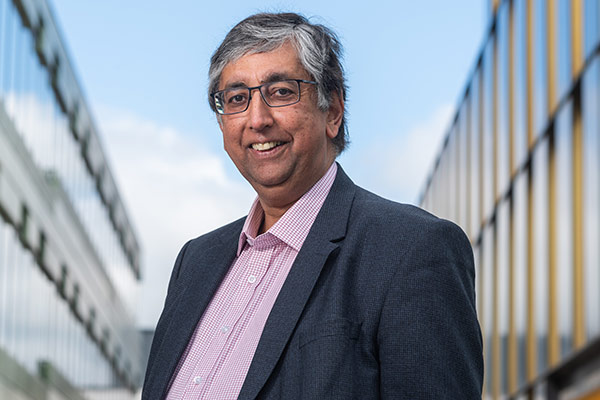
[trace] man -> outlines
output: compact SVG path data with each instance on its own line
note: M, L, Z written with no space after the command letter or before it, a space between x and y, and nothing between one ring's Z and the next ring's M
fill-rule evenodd
M235 25L211 59L209 101L217 116L227 154L259 195L246 217L186 243L176 260L162 314L156 328L143 391L143 399L481 399L482 371L482 343L475 309L473 256L468 240L458 227L414 207L387 201L354 185L335 161L346 145L344 102L346 95L340 45L332 31L295 14L256 14Z

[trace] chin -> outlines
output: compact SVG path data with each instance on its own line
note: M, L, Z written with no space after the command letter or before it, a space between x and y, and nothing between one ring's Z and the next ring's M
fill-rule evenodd
M262 188L266 188L268 189L275 188L283 186L286 182L288 180L274 177L272 178L255 180L253 185L256 189L257 187Z
M252 187L256 185L267 188L279 186L284 184L291 179L291 174L287 171L276 170L278 171L263 171L262 173L250 174L245 178L252 183Z

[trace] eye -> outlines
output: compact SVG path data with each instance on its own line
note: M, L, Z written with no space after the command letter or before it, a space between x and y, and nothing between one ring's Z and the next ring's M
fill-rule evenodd
M235 91L234 92L228 93L226 95L226 103L229 105L235 105L244 104L247 100L247 92Z
M295 98L297 95L297 83L294 81L284 81L280 82L275 82L271 84L267 87L267 91L268 95L271 99L278 100L287 100L291 98Z
M232 97L229 102L232 103L240 103L244 101L244 96L242 95L236 95Z
M289 89L287 88L279 88L275 91L274 95L277 96L286 96L294 93Z

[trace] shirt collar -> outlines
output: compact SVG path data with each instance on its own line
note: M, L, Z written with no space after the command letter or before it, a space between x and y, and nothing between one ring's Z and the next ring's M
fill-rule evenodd
M247 241L252 244L256 240L266 239L274 237L285 243L297 251L299 251L311 228L328 194L335 179L337 171L337 163L334 162L320 180L287 210L284 214L268 231L257 237L258 231L263 221L264 215L264 211L257 196L252 205L239 238L237 255L239 256Z

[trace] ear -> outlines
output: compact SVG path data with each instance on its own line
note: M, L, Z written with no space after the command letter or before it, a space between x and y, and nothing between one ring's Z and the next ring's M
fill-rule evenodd
M335 138L338 134L339 129L341 124L344 113L344 102L342 96L337 92L333 92L329 107L327 114L327 118L326 133L330 140L331 139Z

